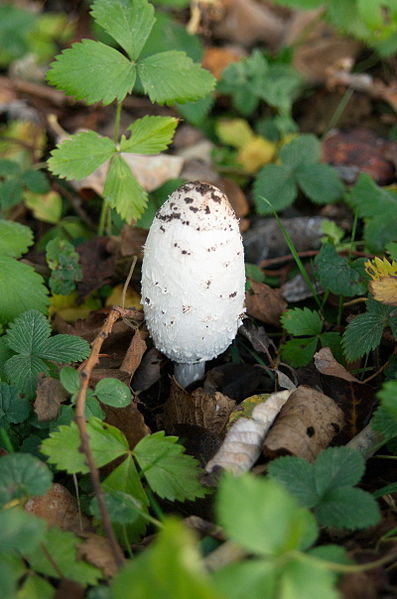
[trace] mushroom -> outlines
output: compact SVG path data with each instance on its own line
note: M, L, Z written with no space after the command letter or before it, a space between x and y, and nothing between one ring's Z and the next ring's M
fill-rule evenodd
M245 275L243 247L237 219L227 197L216 187L210 184L196 181L187 183L178 188L157 211L146 241L142 269L142 299L147 327L157 349L175 362L174 374L179 383L185 387L204 376L205 362L214 358L227 349L234 338L244 313Z

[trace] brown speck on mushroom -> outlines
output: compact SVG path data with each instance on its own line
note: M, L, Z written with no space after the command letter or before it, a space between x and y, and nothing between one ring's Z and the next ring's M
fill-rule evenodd
M185 201L186 204L189 204L194 202L193 198L187 197L186 197L184 201Z
M150 299L147 297L145 297L145 302L146 304L150 304Z
M237 291L234 292L230 294L229 293L229 298L231 298L236 297L237 293Z

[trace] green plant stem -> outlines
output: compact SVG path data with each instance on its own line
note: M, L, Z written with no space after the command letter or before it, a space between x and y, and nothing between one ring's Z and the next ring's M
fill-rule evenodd
M125 546L126 550L128 554L131 559L133 558L133 553L131 549L130 541L128 537L127 527L124 523L122 526L122 531L123 539Z
M380 567L397 559L397 553L394 552L374 561L363 564L357 564L351 565L345 564L341 564L322 559L315 556L300 552L301 551L291 551L286 555L293 556L299 560L313 563L313 562L327 569L341 573L357 573Z
M110 211L110 206L105 202L107 201L103 200L102 205L99 224L98 227L98 236L102 236L104 234L105 228L106 223L108 219L108 214Z
M0 428L0 437L4 445L4 448L10 453L14 453L14 448L11 441L9 436L8 433L5 428L1 427Z
M114 124L113 141L117 144L119 140L120 128L121 116L122 102L118 102L116 105L115 118Z
M355 210L354 215L354 219L353 219L351 236L349 249L349 253L348 258L349 256L349 261L351 261L353 250L354 252L355 239L358 222L358 210Z
M342 97L335 111L334 112L324 133L324 135L336 126L346 108L346 107L350 100L354 92L353 88L348 88Z

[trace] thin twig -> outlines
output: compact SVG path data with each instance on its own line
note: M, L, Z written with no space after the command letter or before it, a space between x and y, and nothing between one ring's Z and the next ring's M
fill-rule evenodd
M125 300L128 287L132 277L133 271L134 271L137 260L137 256L134 256L130 267L129 272L123 287L122 296L122 306L124 309L125 305Z
M80 388L77 396L75 418L79 431L81 443L81 451L84 453L100 511L104 530L109 540L110 545L115 561L119 567L124 563L124 555L115 535L109 515L105 504L103 491L100 482L99 471L95 464L92 451L90 446L86 423L85 412L85 408L86 394L92 372L98 361L101 348L103 343L111 332L115 322L120 318L130 316L130 317L135 313L135 309L126 309L119 306L114 306L97 336L93 342L91 352L89 358L80 372Z

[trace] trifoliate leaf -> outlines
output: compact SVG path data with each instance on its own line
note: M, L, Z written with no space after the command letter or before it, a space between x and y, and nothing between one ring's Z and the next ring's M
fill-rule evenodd
M152 116L145 116L137 120L127 128L131 133L130 139L126 139L123 135L120 145L121 152L130 152L144 154L156 154L166 149L171 142L176 127L178 123L177 119L172 117Z
M377 503L370 493L364 491L361 489L348 486L333 488L326 492L322 499L320 504L315 508L315 514L322 525L331 527L344 528L351 530L365 528L377 524L380 519L380 511Z
M199 481L198 463L193 457L184 453L185 448L177 442L177 437L165 436L163 431L159 431L140 440L133 450L133 454L142 470L145 477L153 491L162 498L183 501L205 496L206 491Z
M308 510L300 507L294 497L287 492L279 483L271 479L261 479L248 473L238 477L228 474L224 474L219 487L217 498L217 509L219 520L229 538L240 545L251 553L267 556L281 554L290 550L307 548L314 543L318 533L314 519ZM256 505L255 510L245 510L247 505Z
M95 394L102 403L115 407L127 407L131 402L132 395L128 386L121 381L115 378L102 378L97 384L95 388Z
M330 243L326 243L321 248L319 254L315 257L316 275L322 287L337 295L348 297L365 293L366 287L361 278L360 273L351 266L346 258L339 256L334 245Z
M100 570L84 561L77 559L79 546L82 542L75 534L60 529L56 527L50 527L46 532L42 541L47 553L42 550L31 552L27 555L28 560L32 568L37 572L52 577L59 578L62 571L62 576L79 583L83 585L95 585L98 579L102 577ZM51 555L53 562L48 559L48 554ZM54 568L53 563L57 565L59 570Z
M112 599L151 599L155 597L163 599L185 599L189 597L193 599L224 599L224 595L215 589L202 564L196 541L191 531L181 522L171 518L165 521L154 542L150 547L125 565L116 575L112 583Z
M342 338L342 346L347 360L352 361L375 349L380 343L383 331L386 326L390 326L394 335L397 336L397 317L394 313L393 308L373 300L367 300L367 312L357 316L347 325Z
M316 489L313 465L305 459L291 456L285 456L271 461L268 466L268 474L280 483L292 494L293 494L302 506L310 508L317 504L319 497Z
M0 255L0 323L6 323L12 321L21 313L28 309L33 308L42 312L46 312L48 303L47 290L44 285L43 278L29 265L19 262L13 258Z
M309 337L307 338L304 337L300 338L289 339L285 344L282 345L281 352L282 360L295 367L299 367L307 365L312 359L317 348L318 340L316 337Z
M69 474L82 473L88 473L89 469L86 463L84 454L80 450L81 442L76 422L72 422L68 425L61 425L56 431L51 433L42 443L40 449L41 453L47 457L49 463L54 465L59 470L66 470Z
M258 213L264 215L271 214L275 211L279 211L289 206L294 200L298 192L291 170L287 165L267 164L259 172L254 183L254 197L255 203Z
M198 64L193 62L184 52L174 51L168 51L152 55L141 60L137 65L138 73L144 89L151 101L161 104L171 104L178 102L194 101L205 96L213 90L216 82L215 78Z
M322 322L319 313L306 307L302 309L298 308L290 309L283 313L280 320L283 326L290 334L295 336L306 335L317 335L321 333L322 327Z
M90 174L112 156L116 149L113 141L109 138L100 136L95 131L86 131L74 135L60 143L57 148L51 152L51 157L48 161L48 166L51 172L61 177L68 179L82 179Z
M336 171L332 166L325 164L318 163L316 164L303 165L298 167L295 174L297 179L298 184L308 198L318 204L326 204L335 202L341 199L345 191L344 187Z
M52 482L52 474L47 465L42 462L37 458L30 454L20 453L13 453L1 457L0 462L0 478L1 482L0 491L0 505L3 506L7 503L15 499L20 499L27 498L34 495L42 495L48 490Z
M109 104L116 99L121 102L133 88L136 77L136 66L118 51L100 42L86 39L73 44L69 49L64 50L51 65L46 77L49 83L73 96L78 100L83 100L88 104L93 104L100 101L105 105Z
M77 282L81 280L83 276L79 261L80 257L78 253L69 241L57 237L48 242L46 248L46 260L52 272L49 281L50 288L53 294L69 295L75 288Z
M150 33L155 22L154 7L145 0L131 0L128 2L121 0L95 0L92 6L91 14L95 20L127 53L132 60L137 59Z
M19 223L2 219L0 219L0 255L4 255L18 258L28 250L29 246L31 246L33 242L33 235L32 230L28 227Z
M51 327L46 317L36 310L27 310L15 319L8 329L6 337L8 346L15 352L27 355L32 354L39 355L51 333Z
M282 571L277 587L279 596L284 598L304 598L321 597L321 599L339 599L340 595L336 587L336 574L329 569L326 565L322 566L319 562L314 563L297 559L291 559L285 566Z
M19 393L16 387L0 381L0 427L6 427L9 423L17 424L26 420L30 412L30 402L25 398L20 397Z
M128 223L139 218L139 216L143 213L147 203L147 193L133 175L129 166L121 155L117 154L112 157L107 175L103 192L106 202L117 211L120 216Z
M17 551L24 555L30 551L34 551L42 540L47 526L45 521L24 511L21 507L13 507L9 509L4 509L0 511L0 541L1 553L6 554L13 551Z
M37 378L40 373L47 375L51 374L49 367L41 358L30 354L30 355L17 354L8 359L4 366L8 381L17 387L18 391L28 399L33 399L37 385Z
M311 134L305 134L295 138L283 145L279 153L279 158L284 165L288 165L292 169L306 165L310 165L319 161L321 157L321 144L317 137Z

